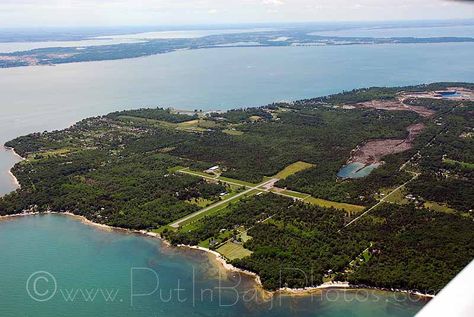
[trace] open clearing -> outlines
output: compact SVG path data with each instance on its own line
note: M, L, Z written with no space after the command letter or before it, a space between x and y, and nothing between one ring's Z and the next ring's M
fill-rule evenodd
M192 214L178 220L169 225L174 228L178 228L190 222L196 221L196 220L201 218L205 215L210 215L208 214L217 211L214 209L220 210L220 207L227 206L230 202L235 200L240 199L248 195L252 195L260 192L259 188L272 181L272 180L265 182L260 184L256 185L226 199L219 201L212 205L202 209Z
M246 256L250 256L252 253L251 251L246 249L240 244L235 243L230 241L227 241L226 243L217 249L217 251L225 257L230 260L238 259L242 258Z
M335 202L317 198L312 197L308 197L303 201L319 206L329 208L333 208L340 209L353 213L357 213L361 212L366 208L363 206L355 205L344 203Z
M361 108L369 108L381 110L392 111L411 111L416 113L423 117L429 117L433 115L434 111L421 106L414 106L408 105L404 103L404 96L400 96L399 100L375 100L359 103L354 106Z
M424 207L439 212L450 213L454 213L457 211L445 205L435 202L430 201L426 201L424 204Z
M447 158L443 158L443 163L453 166L459 165L460 166L463 168L467 169L472 170L474 169L474 163L463 162Z
M391 195L384 201L396 204L408 204L409 202L407 198L405 198L406 194L407 194L405 188L399 188L391 193ZM390 189L389 191L386 191L385 195L386 194L390 193Z
M243 132L238 130L232 129L225 129L221 131L226 134L231 135L237 136L242 135L245 133Z
M298 161L286 167L281 171L274 176L276 178L280 179L284 179L291 175L292 175L309 168L314 167L314 164L307 163L302 161Z
M381 162L383 157L387 155L400 153L408 150L412 148L415 139L423 130L425 126L423 123L416 123L407 127L408 135L407 139L396 139L374 140L370 140L353 150L348 163L356 162L368 165Z
M359 213L361 212L366 208L363 206L330 201L312 197L310 194L298 192L290 190L277 188L276 187L266 188L266 185L273 185L276 179L277 178L267 178L260 184L255 184L220 176L214 176L203 172L191 170L188 168L182 168L174 167L173 171L201 177L207 179L217 180L231 185L244 187L248 189L247 192L253 188L254 192L249 192L253 195L265 191L269 191L275 194L280 195L302 201L323 207L330 208L334 208L344 210L350 213ZM184 226L205 216L210 215L226 207L228 205L221 206L219 201L217 204L207 207L209 210L195 212L196 216L190 218L193 220L184 221L180 226ZM306 169L314 166L315 165L299 161L288 166L277 175L285 171L285 174L291 175L289 171L301 171L303 167Z

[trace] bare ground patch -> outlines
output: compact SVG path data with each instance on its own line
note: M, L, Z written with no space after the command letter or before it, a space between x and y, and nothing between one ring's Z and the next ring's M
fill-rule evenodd
M422 106L413 106L403 103L404 97L399 100L374 100L356 104L356 107L361 108L369 108L381 110L392 111L411 111L416 113L423 117L428 117L432 116L435 112Z
M409 133L406 139L397 139L375 140L369 141L353 150L348 163L358 162L367 165L381 162L383 157L390 154L400 153L410 149L413 145L413 141L415 140L416 136L420 134L425 127L423 123L417 123L406 128Z

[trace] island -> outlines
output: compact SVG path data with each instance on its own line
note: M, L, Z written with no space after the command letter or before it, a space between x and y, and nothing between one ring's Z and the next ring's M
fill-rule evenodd
M172 109L152 108L116 112L83 120L64 130L35 133L5 143L25 159L11 169L22 187L0 199L0 215L53 212L72 213L95 223L157 235L175 245L184 245L216 252L234 267L257 274L264 288L270 290L309 288L327 284L402 290L434 295L474 258L474 83L435 83L405 87L375 87L348 91L333 95L291 102L279 102L256 108L235 109L223 112L181 111Z
M182 50L188 50L214 48L214 49L236 47L281 47L304 46L351 45L409 44L438 43L474 43L474 37L363 37L331 36L319 35L313 27L299 27L260 31L229 34L212 35L194 38L147 39L136 42L94 46L81 45L80 41L75 47L51 47L7 53L0 53L0 68L41 65L53 65L79 62L113 60L141 57L167 53Z

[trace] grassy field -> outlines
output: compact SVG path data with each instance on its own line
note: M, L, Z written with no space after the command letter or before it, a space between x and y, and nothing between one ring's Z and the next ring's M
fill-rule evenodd
M278 193L288 196L298 199L302 199L309 198L310 196L309 194L297 192L295 191L287 190L279 191L273 190L271 191L275 193L279 194Z
M439 212L450 213L454 213L457 211L445 205L435 202L430 201L426 201L424 204L424 207Z
M255 187L259 184L255 184L235 179L225 177L221 176L214 176L210 174L208 174L204 172L187 169L188 168L184 169L173 168L174 172L179 172L195 176L197 176L209 179L213 179L221 181L225 183L229 183L231 185L241 186L251 188Z
M387 202L398 204L407 204L410 202L404 197L406 196L406 192L404 188L400 188L392 193L390 196L386 196L388 197L384 200ZM389 193L390 191L391 190L387 191Z
M145 123L154 126L163 126L171 128L176 128L177 124L169 122L154 119L144 118L132 116L124 115L120 115L118 118L122 121Z
M40 153L31 155L27 157L27 160L40 160L45 158L49 158L51 157L65 155L72 152L77 151L74 149L66 148L62 148L60 149L42 152Z
M136 122L145 123L152 126L159 126L166 127L188 132L202 132L207 130L207 128L200 119L195 119L179 123L173 123L160 120L151 119L131 116L125 115L121 115L123 116L119 116L119 119L125 122Z
M467 169L472 170L474 169L474 164L472 163L463 162L446 158L443 158L443 163L453 166L459 165L463 168Z
M196 205L202 208L206 207L213 203L213 201L208 199L206 199L199 197L201 198L194 198L190 200L186 201L192 204Z
M306 202L323 207L330 208L332 207L337 209L341 209L350 212L357 213L361 212L366 208L363 206L355 205L344 203L335 202L317 198L311 197L304 199L305 203Z
M243 243L244 243L251 239L252 237L247 234L247 231L243 231L242 233L241 231L240 237Z
M235 243L230 241L227 241L226 243L217 249L217 251L225 257L230 260L238 259L251 255L252 253L251 251L246 249L240 244Z
M219 180L224 182L228 182L236 184L247 187L255 187L259 184L255 184L239 180L225 177L219 176L221 177L218 177Z
M232 135L237 136L245 134L241 131L232 129L225 129L223 130L222 131L222 132L228 134L228 135Z
M275 175L275 178L284 179L291 175L292 175L309 168L314 167L314 165L312 164L301 161L298 161L286 167L281 171Z
M178 126L179 127L195 127L199 125L200 120L199 119L195 119L193 120L187 121L179 123Z
M204 172L191 170L189 168L179 169L174 168L175 171L195 176L211 179L217 179L217 176L209 174Z

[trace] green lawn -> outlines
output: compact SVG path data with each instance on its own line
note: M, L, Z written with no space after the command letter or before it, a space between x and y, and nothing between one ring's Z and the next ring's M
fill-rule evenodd
M430 201L426 201L424 204L424 207L439 212L450 213L454 213L457 211L453 209L443 204L442 204L435 202Z
M159 120L146 118L132 116L124 115L120 115L118 118L119 120L124 121L134 122L145 123L149 124L153 126L163 126L171 128L176 128L178 125L174 123Z
M227 241L226 243L217 249L217 251L225 257L230 260L239 259L248 256L249 256L253 253L251 251L246 249L240 244L235 243L230 241Z
M443 162L446 164L453 166L459 165L463 168L472 170L473 168L474 170L474 163L463 162L455 160L454 160L447 158L443 158Z
M307 163L302 161L298 161L285 167L284 169L275 175L275 178L284 179L291 175L295 174L306 169L308 169L314 167L314 164Z
M297 191L285 190L281 191L273 190L271 191L278 194L279 193L280 193L284 195L290 196L299 199L304 199L310 197L310 195L305 193L295 192Z
M244 243L251 239L252 237L248 235L246 230L245 230L240 233L240 237L243 243Z
M241 185L242 186L250 187L254 187L258 185L259 184L255 184L244 181L239 180L225 177L221 176L218 179L224 182L229 182Z
M386 196L388 197L384 200L387 202L398 204L407 204L410 202L405 198L406 194L406 191L404 188L404 187L394 191L390 196ZM392 192L390 191L392 190L388 190L388 193Z
M232 129L225 129L223 130L222 131L222 132L228 134L228 135L232 135L237 136L245 134L241 131Z
M205 199L200 197L198 198L194 198L187 201L188 202L192 204L196 205L202 208L206 207L213 203L213 201L208 199Z
M306 202L323 207L329 208L332 207L337 209L341 209L350 212L354 212L358 213L363 211L366 208L363 206L355 205L351 204L336 202L326 200L312 197L310 197L305 199L305 203Z

